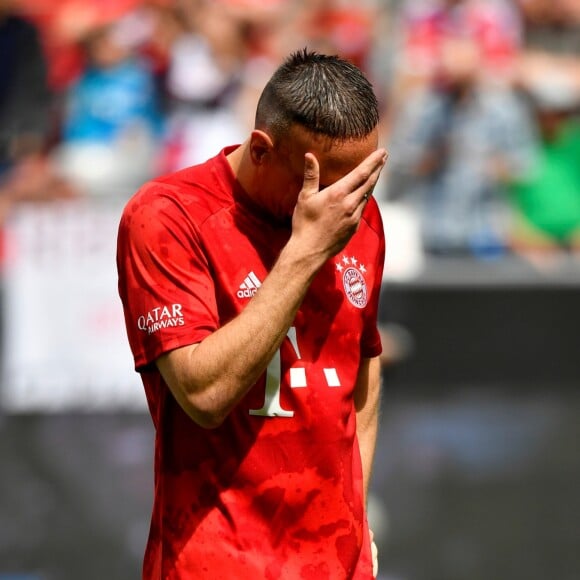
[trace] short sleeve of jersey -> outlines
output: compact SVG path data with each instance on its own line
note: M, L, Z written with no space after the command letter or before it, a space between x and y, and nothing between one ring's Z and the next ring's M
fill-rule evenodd
M188 211L168 185L153 182L136 194L126 206L120 221L117 244L117 263L119 278L119 293L124 306L126 327L137 370L141 370L165 352L200 341L218 327L218 320L214 286L195 224Z
M382 219L375 200L371 198L368 204L368 209L365 213L364 218L370 229L376 236L376 253L373 266L374 270L373 282L370 293L369 302L365 310L363 332L361 338L361 356L364 358L372 358L381 354L382 348L380 336L377 325L378 318L379 302L381 293L383 273L385 258L385 240Z

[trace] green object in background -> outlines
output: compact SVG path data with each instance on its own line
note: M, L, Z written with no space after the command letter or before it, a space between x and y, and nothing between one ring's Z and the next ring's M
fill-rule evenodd
M561 130L559 135L553 141L546 141L542 144L536 166L526 178L512 184L513 201L521 216L535 228L556 241L563 243L580 230L580 122L571 122Z

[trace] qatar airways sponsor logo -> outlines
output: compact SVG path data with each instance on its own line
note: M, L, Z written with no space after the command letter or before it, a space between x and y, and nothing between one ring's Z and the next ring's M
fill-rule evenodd
M139 329L148 333L152 334L162 329L171 327L184 326L185 322L182 312L182 304L173 304L171 305L159 306L152 309L145 314L138 317L137 321L137 325Z

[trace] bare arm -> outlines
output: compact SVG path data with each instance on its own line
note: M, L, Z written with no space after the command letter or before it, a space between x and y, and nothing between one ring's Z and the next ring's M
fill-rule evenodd
M354 399L357 418L357 435L361 456L363 472L364 498L366 503L376 445L376 440L378 431L380 399L380 389L381 383L380 360L378 356L370 359L363 359L359 372L355 389Z
M367 505L368 492L376 446L379 418L381 379L381 372L380 357L362 360L355 388L354 399L357 418L357 435L362 463L364 504ZM369 530L371 545L371 553L373 565L373 577L376 578L378 573L378 553L374 538L373 530Z
M317 159L309 153L305 159L304 183L294 212L291 236L270 273L256 294L238 316L199 343L174 350L159 357L156 362L162 375L178 402L194 421L206 428L218 427L230 412L262 374L283 340L314 276L326 261L344 247L358 227L365 204L365 194L371 193L386 159L386 152L381 149L373 153L351 172L331 186L319 191L319 169Z

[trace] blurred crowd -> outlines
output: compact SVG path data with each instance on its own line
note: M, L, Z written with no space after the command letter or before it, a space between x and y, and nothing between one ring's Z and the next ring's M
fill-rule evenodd
M383 109L382 140L390 152L388 168L375 194L383 204L401 206L417 219L421 247L426 254L463 255L486 259L514 252L540 264L555 254L580 253L580 2L571 0L60 0L0 0L0 225L16 204L80 197L124 201L148 178L206 160L226 145L241 142L252 127L256 100L267 79L287 53L304 47L340 55L360 66L374 83Z

